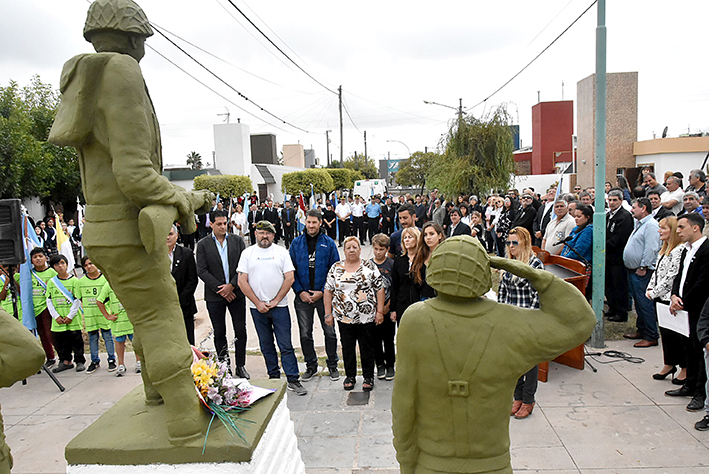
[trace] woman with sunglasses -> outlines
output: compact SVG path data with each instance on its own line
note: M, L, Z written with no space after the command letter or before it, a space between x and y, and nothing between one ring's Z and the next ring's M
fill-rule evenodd
M499 303L504 303L528 309L539 309L540 305L538 292L532 286L528 280L514 275L508 272L503 272L499 287L497 299ZM514 401L511 413L516 419L524 419L532 413L535 403L535 395L537 387L538 371L538 366L535 366L519 378L514 393ZM511 229L506 241L506 257L527 263L535 269L543 269L544 265L536 256L532 249L532 239L530 233L524 227L516 227Z

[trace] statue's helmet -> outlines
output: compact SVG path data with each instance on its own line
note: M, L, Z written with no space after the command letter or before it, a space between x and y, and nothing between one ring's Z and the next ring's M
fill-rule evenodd
M96 0L90 5L84 29L84 36L87 41L90 41L90 35L96 32L110 30L123 32L148 37L154 34L146 15L139 5L131 0Z
M458 297L473 298L481 296L488 292L491 287L491 281L490 258L478 239L470 236L458 236L447 239L435 249L430 259L426 274L427 283L439 293Z

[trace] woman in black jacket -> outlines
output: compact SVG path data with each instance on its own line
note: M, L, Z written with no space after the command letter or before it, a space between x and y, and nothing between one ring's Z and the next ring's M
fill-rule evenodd
M399 323L404 312L412 303L420 301L419 287L415 283L413 278L410 273L410 269L416 255L417 247L420 234L419 228L414 227L403 229L401 236L402 244L402 254L395 256L392 273L391 302L391 311L390 316L392 321Z

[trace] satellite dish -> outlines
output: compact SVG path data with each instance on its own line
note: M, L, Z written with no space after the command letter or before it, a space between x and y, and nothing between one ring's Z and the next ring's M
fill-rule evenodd
M662 136L662 138L666 138L667 136L668 130L668 126L666 126L663 131Z

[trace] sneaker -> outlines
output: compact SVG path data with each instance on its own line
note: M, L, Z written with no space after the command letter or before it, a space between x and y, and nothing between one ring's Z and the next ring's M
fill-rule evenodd
M53 373L57 373L74 368L74 363L66 364L62 361L56 366L52 370Z
M340 374L338 369L336 368L332 368L330 369L329 370L329 376L332 381L336 381L340 379Z
M142 369L141 361L136 361L135 370L136 373L141 373Z
M115 361L113 360L109 360L108 363L108 369L106 369L110 372L112 372L117 370L117 366Z
M288 390L294 391L297 395L302 396L306 395L307 393L307 389L302 385L300 381L294 381L292 382L288 382L287 387Z
M126 372L127 371L125 366L121 364L121 365L118 366L116 376L118 377L122 377Z
M705 431L709 430L709 415L706 415L705 417L694 425L695 429L699 431Z
M44 365L46 369L47 368L48 369L52 367L56 364L56 359L47 359Z
M388 381L390 381L394 380L395 376L395 369L394 367L390 367L386 369L386 375L385 379Z
M86 374L91 374L97 371L100 366L100 363L91 362L86 372L88 373Z
M380 379L384 379L386 375L386 368L383 366L377 366L377 378Z
M305 372L302 374L301 379L302 382L308 382L317 374L318 368L317 366L315 369L307 368Z
M76 372L83 372L85 369L85 364L83 363L77 363L75 368Z

